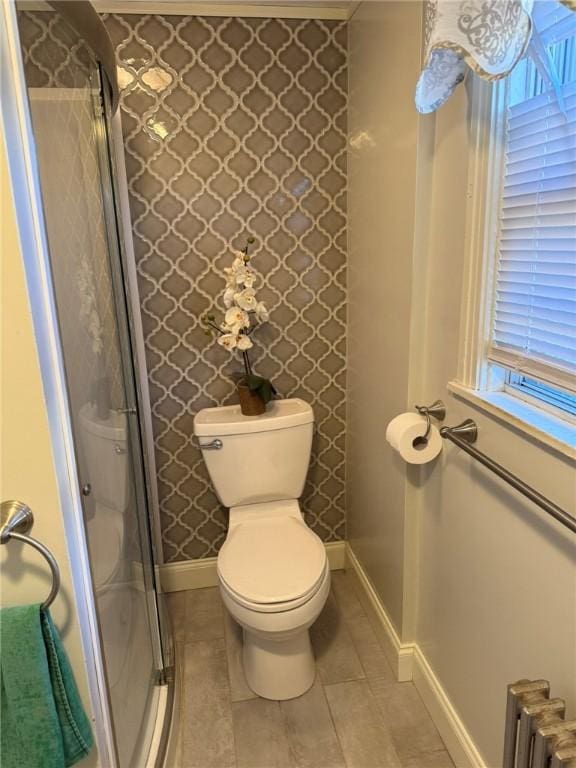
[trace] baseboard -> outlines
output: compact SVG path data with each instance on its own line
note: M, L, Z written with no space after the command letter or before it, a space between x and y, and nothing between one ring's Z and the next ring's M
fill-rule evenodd
M413 666L413 681L437 728L457 768L487 768L486 763L431 667L417 644L414 651Z
M346 565L353 572L360 587L359 596L365 610L374 627L389 662L396 675L399 682L412 681L412 667L415 644L411 643L402 644L398 634L369 578L348 543L346 549Z
M347 568L355 575L361 602L371 621L399 682L413 681L441 736L457 768L487 768L481 754L420 648L416 643L402 643L372 583L351 548L347 544L346 551Z
M218 558L204 558L206 559L191 560L160 565L160 579L163 592L168 592L203 588L217 586L218 582L216 564ZM344 568L346 564L346 542L342 541L325 543L325 546L328 560L331 570L339 570Z

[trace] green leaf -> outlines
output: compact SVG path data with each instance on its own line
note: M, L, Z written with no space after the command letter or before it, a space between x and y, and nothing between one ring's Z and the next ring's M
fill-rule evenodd
M270 381L262 377L252 374L244 376L241 382L245 383L252 392L256 392L262 399L265 404L271 401L276 392L275 388Z

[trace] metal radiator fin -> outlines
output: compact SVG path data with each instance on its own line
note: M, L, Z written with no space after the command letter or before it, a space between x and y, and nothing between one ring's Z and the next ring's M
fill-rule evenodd
M505 729L503 768L576 768L576 720L565 720L565 700L550 697L550 687L547 680L521 680L508 686Z

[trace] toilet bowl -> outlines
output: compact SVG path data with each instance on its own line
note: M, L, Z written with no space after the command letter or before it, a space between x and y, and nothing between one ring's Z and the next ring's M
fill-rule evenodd
M218 556L217 567L220 590L226 608L243 629L243 667L248 686L258 695L273 700L290 699L303 694L314 682L315 666L308 629L318 617L326 601L330 586L330 572L323 543L306 525L297 502L304 486L310 455L314 414L310 406L302 400L293 399L273 402L262 417L244 417L237 406L205 409L196 415L194 428L215 489L222 503L231 508L228 534Z

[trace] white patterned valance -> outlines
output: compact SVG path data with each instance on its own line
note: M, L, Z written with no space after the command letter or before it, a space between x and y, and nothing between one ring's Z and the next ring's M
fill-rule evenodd
M491 80L502 78L509 74L528 49L532 37L533 23L531 16L534 0L426 0L426 15L425 63L416 88L416 107L420 113L433 112L448 99L456 87L464 78L468 67L481 77ZM576 12L576 0L561 0L564 6Z

